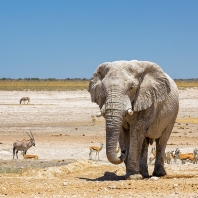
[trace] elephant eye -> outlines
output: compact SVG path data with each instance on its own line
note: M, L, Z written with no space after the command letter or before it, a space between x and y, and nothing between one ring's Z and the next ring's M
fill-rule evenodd
M133 84L130 88L131 91L134 87Z
M130 85L128 92L130 95L133 91L134 87L134 85Z
M103 85L102 87L102 91L105 91L105 89Z

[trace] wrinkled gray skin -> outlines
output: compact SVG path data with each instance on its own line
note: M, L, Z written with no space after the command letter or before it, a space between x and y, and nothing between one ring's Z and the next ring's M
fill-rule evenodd
M106 152L108 160L114 164L119 164L124 161L126 168L126 172L125 179L131 179L136 178L149 177L147 164L148 150L148 145L155 140L156 142L156 158L153 176L163 176L167 174L164 168L164 160L166 144L169 138L179 109L179 99L177 86L174 82L157 64L146 61L134 61L124 61L106 62L98 66L94 73L89 85L89 93L90 91L92 101L98 104L104 117L106 120ZM116 151L118 140L122 151L120 157L117 156ZM128 109L132 109L133 115L127 113Z

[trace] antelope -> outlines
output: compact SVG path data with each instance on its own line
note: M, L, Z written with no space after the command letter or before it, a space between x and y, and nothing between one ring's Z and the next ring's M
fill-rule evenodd
M174 156L174 153L173 155L174 150L172 151L170 151L165 154L165 160L167 164L170 164L172 158L173 160Z
M89 158L92 159L92 152L95 151L96 153L95 160L97 155L98 155L98 160L100 160L99 157L99 153L102 149L103 148L103 144L101 141L100 144L102 146L98 147L96 146L92 146L88 149L90 149Z
M198 160L198 149L194 149L193 153L194 157L194 164L197 164Z
M170 162L174 155L173 153L174 151L169 152L171 151L165 153L165 162L167 162L167 164L170 164ZM155 157L150 157L149 160L150 165L151 163L156 157L156 149L154 146L151 150L151 152L154 156Z
M13 144L13 160L15 155L15 153L18 160L18 151L22 151L26 156L27 151L30 147L35 146L35 141L32 133L30 130L30 134L26 132L30 138L31 139L27 140L23 139L22 141L16 140Z
M120 151L120 146L118 146L116 150L117 155Z
M156 150L154 146L151 150L151 152L154 156L155 157L150 157L149 160L150 165L151 163L156 157Z
M194 157L193 153L191 153L181 154L181 151L177 149L176 149L174 158L175 160L175 164L176 162L176 160L179 159L182 161L182 164L185 164L185 160L191 160L192 163L194 161Z
M19 102L20 102L20 105L23 100L24 103L25 105L25 101L27 101L27 105L30 101L30 98L28 97L22 97Z
M92 123L93 127L96 121L96 116L95 115L91 115L91 116Z
M26 159L33 159L38 160L38 156L36 155L29 154L27 155L23 152L22 151L23 158Z

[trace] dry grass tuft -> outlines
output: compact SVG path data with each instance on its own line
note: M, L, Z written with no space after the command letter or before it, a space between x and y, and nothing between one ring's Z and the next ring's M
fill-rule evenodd
M186 117L188 118L180 118L176 119L176 122L181 123L195 124L198 124L198 118Z

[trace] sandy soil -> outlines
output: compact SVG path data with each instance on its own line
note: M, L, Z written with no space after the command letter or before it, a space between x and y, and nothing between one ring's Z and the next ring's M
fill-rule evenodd
M20 92L12 91L0 91L0 121L1 125L0 130L0 197L89 197L198 197L198 164L193 164L189 162L182 164L178 160L176 164L173 162L165 165L168 175L161 178L152 177L148 179L134 181L124 180L123 175L125 174L124 165L113 165L108 162L105 152L105 145L100 154L100 162L93 154L93 160L89 160L89 146L94 145L99 146L99 142L105 142L105 122L103 118L98 118L94 123L90 117L99 111L97 104L91 103L89 92L85 91L71 91L66 92L58 91L54 91L50 92L46 91L33 92L29 91ZM198 147L198 89L192 87L191 89L179 90L180 94L180 108L177 121L175 125L167 146L167 151L179 148L183 153L187 152L191 152ZM28 150L28 154L33 154L38 155L39 160L23 160L23 156L19 153L19 159L12 160L12 145L15 140L29 139L26 133L31 129L36 142L36 147L32 147ZM19 105L19 99L25 96L29 96L32 101L28 104ZM150 174L152 174L153 168L153 163L148 165ZM148 157L152 157L151 152ZM154 146L152 145L149 150Z

